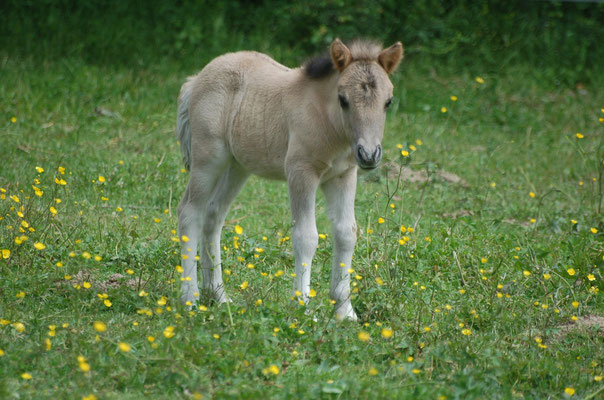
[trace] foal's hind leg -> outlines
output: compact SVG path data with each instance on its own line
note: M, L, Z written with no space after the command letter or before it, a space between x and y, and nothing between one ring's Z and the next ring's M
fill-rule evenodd
M191 173L187 188L178 208L179 224L179 232L183 272L181 278L181 302L191 306L199 296L196 260L198 246L202 238L203 214L213 190L216 185L218 178L224 167L226 161L217 157L212 158L208 157L204 164L199 163L191 165Z
M354 214L354 203L356 188L356 166L340 176L333 178L322 185L322 189L325 195L328 208L328 214L332 225L333 247L333 259L331 277L330 296L335 302L336 319L345 319L356 320L357 316L352 306L350 296L350 271L354 248L356 241L356 224Z
M240 168L235 162L231 162L220 178L205 211L202 232L201 262L203 279L202 284L203 291L220 303L229 301L224 289L222 277L220 240L222 228L231 203L243 186L246 180L249 175Z

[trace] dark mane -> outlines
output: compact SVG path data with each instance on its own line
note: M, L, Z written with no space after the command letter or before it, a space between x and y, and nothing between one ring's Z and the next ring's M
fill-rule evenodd
M345 44L349 47L353 61L377 61L378 56L382 50L382 46L377 42L370 40L357 39ZM328 76L336 71L328 51L324 54L311 58L303 64L303 67L305 75L312 79L320 79Z
M330 55L327 53L322 55L316 56L310 59L303 64L303 67L305 75L312 79L320 79L328 76L335 71Z

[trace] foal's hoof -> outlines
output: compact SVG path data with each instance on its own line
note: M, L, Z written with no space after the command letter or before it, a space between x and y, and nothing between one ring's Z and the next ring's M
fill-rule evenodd
M213 303L218 305L229 302L232 302L222 287L217 288L206 288L202 289L202 300L205 300L208 304Z
M358 318L351 304L349 303L347 304L336 305L336 319L339 321L347 320L349 321L353 321L353 322L358 320Z

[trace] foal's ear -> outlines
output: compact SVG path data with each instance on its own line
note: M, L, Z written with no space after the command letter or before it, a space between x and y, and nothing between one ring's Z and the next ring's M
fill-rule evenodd
M385 49L379 54L378 59L379 64L383 67L385 71L389 74L395 71L403 57L403 47L401 42L398 42L393 45L386 49Z
M352 60L351 53L347 46L342 43L338 37L332 43L330 47L330 53L333 64L338 71L341 72L349 65Z

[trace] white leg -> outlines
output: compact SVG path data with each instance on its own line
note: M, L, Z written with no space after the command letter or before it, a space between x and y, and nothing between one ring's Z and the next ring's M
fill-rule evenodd
M293 224L292 233L292 238L295 261L295 275L293 289L293 295L301 298L306 304L309 299L311 270L312 262L316 248L318 244L318 233L316 228L315 213L315 204L316 190L318 186L318 178L313 174L296 168L293 173L288 174L288 183Z
M330 289L330 296L335 302L336 317L340 319L358 320L356 314L352 306L350 296L350 275L349 271L352 267L352 257L356 240L356 225L354 213L354 203L356 188L356 180L357 170L355 166L342 175L322 184L322 189L326 198L329 218L332 225L333 247L333 258Z
M202 285L203 291L220 303L229 301L225 291L222 278L221 257L220 238L223 225L230 206L234 198L240 191L248 176L248 174L244 172L235 164L231 163L227 168L223 175L218 182L211 199L208 203L204 217L202 233L203 235L201 253L201 260L203 280Z
M178 208L179 224L179 233L183 271L181 275L181 303L189 305L193 305L200 295L198 286L196 257L198 246L202 238L203 214L221 172L225 163L215 158L209 159L205 165L192 165L190 178L187 188Z

